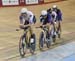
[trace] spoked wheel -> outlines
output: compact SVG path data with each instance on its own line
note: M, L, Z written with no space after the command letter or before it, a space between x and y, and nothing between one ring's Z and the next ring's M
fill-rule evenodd
M33 55L34 54L36 46L36 38L35 34L32 34L30 38L30 51Z
M21 57L24 57L26 50L26 41L25 43L26 38L24 34L20 39L19 46L19 52Z
M45 37L44 39L44 34L45 33L41 32L39 40L39 46L40 50L43 50L44 43Z

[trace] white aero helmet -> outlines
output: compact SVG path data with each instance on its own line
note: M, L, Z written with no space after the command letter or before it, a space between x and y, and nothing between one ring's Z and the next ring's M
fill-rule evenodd
M42 10L41 13L41 15L47 15L47 11L46 10Z
M23 13L27 13L28 9L27 11L27 8L22 8L21 11L21 15Z
M52 11L52 16L53 14L56 18L57 15L55 11Z
M57 8L57 5L53 5L53 8Z
M30 11L27 11L28 15L30 15L30 16L34 14Z

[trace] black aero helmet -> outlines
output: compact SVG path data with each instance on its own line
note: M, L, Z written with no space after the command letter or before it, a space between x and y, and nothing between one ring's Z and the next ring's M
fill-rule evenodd
M47 8L47 12L50 13L52 13L50 12L52 11L50 7L48 10Z

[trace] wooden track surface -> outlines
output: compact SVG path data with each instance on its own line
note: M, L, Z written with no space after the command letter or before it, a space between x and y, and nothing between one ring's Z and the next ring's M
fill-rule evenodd
M4 8L0 8L0 61L19 61L20 58L18 50L18 45L20 36L24 33L23 32L22 30L17 32L16 29L16 27L17 29L19 25L19 21L18 17L19 19L20 9L23 7L2 7ZM37 22L39 23L39 19L40 13L42 9L46 9L50 7L52 7L53 4L57 4L60 9L61 9L63 13L63 17L62 30L63 30L62 33L62 37L66 42L66 38L67 39L75 38L75 1L73 0L69 0L65 1L56 3L52 3L44 5L30 6L26 6L28 7L24 6L24 7L28 8L30 10L35 14L37 18ZM37 32L41 30L39 28L37 31L37 28L35 32L37 35L37 39L38 41L39 33L41 32Z

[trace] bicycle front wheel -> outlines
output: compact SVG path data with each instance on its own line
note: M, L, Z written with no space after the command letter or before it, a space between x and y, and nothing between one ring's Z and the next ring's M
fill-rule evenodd
M26 37L22 36L20 39L19 44L19 52L21 57L24 57L26 50L26 41L25 43Z
M42 50L44 46L44 40L45 42L44 34L45 33L41 32L39 40L39 46L40 50Z

